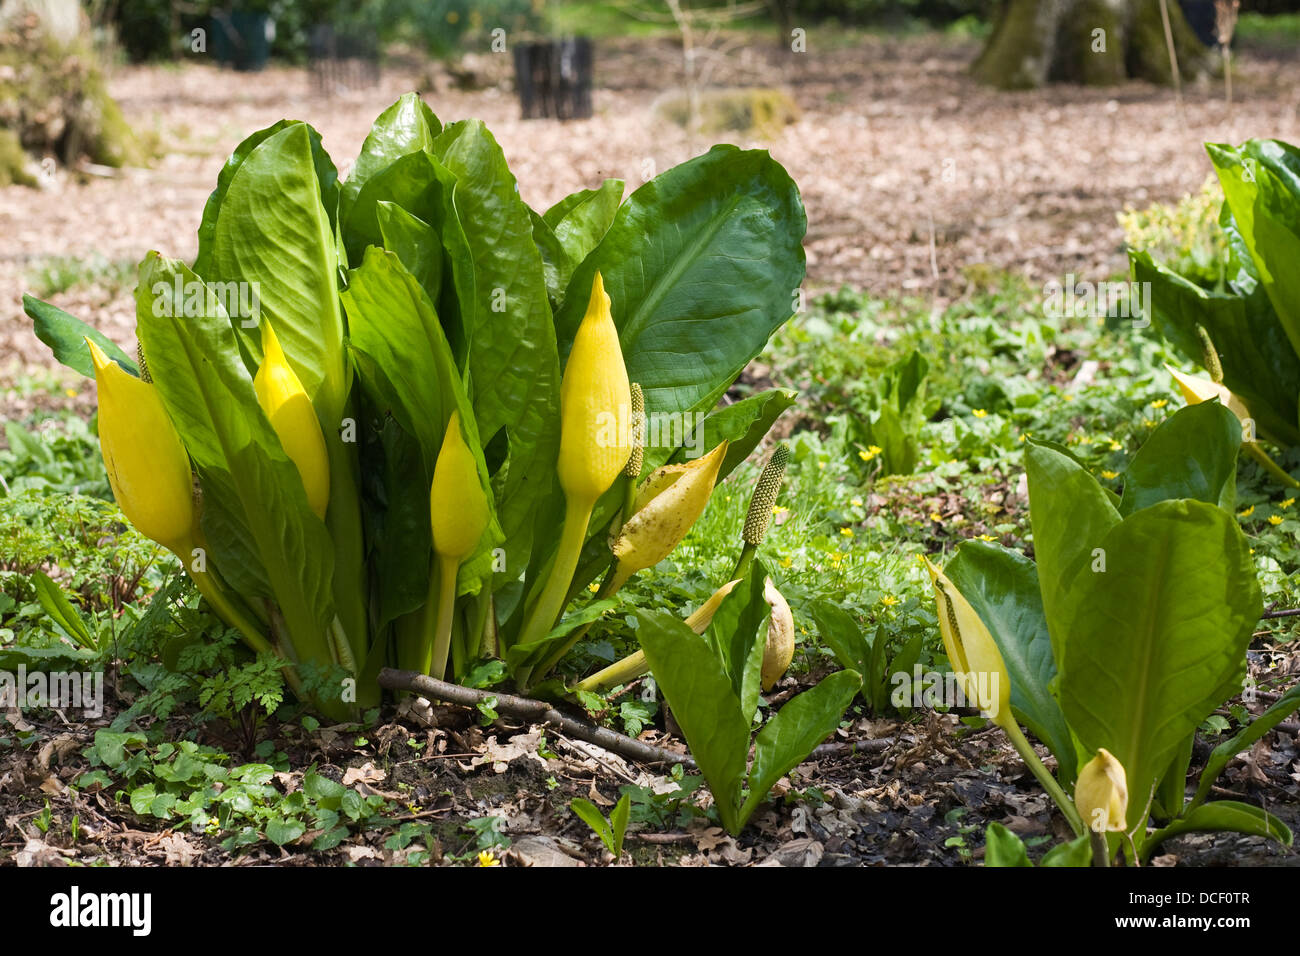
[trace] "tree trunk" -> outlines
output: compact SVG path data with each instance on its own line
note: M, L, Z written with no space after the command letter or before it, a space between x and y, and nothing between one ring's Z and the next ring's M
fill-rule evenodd
M1066 82L1090 85L1114 85L1135 77L1161 84L1171 84L1172 75L1159 0L1004 0L1001 14L984 49L971 68L978 80L1005 89L1037 88L1048 82ZM1178 65L1183 80L1190 80L1210 68L1209 51L1199 42L1183 15L1178 0L1167 0Z

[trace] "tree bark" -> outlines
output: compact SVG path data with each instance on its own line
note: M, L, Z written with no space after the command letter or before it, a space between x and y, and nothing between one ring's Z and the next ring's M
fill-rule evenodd
M1134 77L1165 85L1171 84L1173 76L1161 18L1160 0L1006 0L985 48L972 66L972 72L979 81L1005 89L1038 88L1051 81L1093 85L1113 85ZM1210 55L1189 27L1177 0L1167 0L1178 65L1185 81L1211 69Z

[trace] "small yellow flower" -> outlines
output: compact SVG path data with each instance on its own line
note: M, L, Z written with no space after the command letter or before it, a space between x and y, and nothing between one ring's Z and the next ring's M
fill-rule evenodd
M1166 399L1159 399L1152 402L1151 404L1154 409L1159 409L1164 407L1168 404Z
M941 515L936 511L932 511L929 515L930 520L941 523L943 519Z
M841 536L850 538L854 537L854 533L852 529L848 527L844 527L840 529Z
M1118 472L1111 470L1102 470L1100 474L1105 480L1112 480L1118 477Z
M843 560L844 556L843 552L831 552L829 555L830 560L835 567L839 567Z
M71 398L76 397L78 393L75 389L67 388L65 391L66 396Z
M484 850L479 853L477 859L479 867L491 867L500 865L500 861L491 850Z
M599 582L594 581L587 586L587 590L591 593L595 594L600 590L600 586Z
M1281 524L1283 520L1281 516L1277 515L1273 515L1268 518L1268 521L1271 525L1276 526Z
M1255 510L1255 506L1252 505L1239 513L1238 518L1247 518L1251 516Z
M784 569L788 569L792 567L793 562L791 557L787 556L780 561L780 566Z
M854 507L862 507L863 503L862 499L858 498L852 498L850 504Z
M987 416L987 412L984 408L973 409L973 415L977 418L983 418Z
M1083 445L1087 445L1091 444L1092 440L1090 436L1084 435L1080 435L1077 439L1078 444Z
M900 600L896 597L892 595L885 595L880 598L880 603L887 607L893 607L899 604Z
M1121 451L1123 447L1118 441L1110 440L1109 447L1111 451Z
M772 510L774 516L779 516L788 512L789 509L787 507L779 505L775 505Z
M1296 498L1293 497L1286 499L1280 503L1279 507L1286 509L1292 506L1295 502Z
M1027 439L1032 437L1032 433L1028 432L1024 432L1019 435L1018 441L1022 443L1026 441Z
M1062 395L1063 400L1069 402L1073 402L1075 399L1075 395L1068 393Z
M827 463L823 462L818 462L818 466L819 470L821 469L825 469Z
M1143 425L1149 428L1154 427L1156 423L1151 419L1143 419Z
M978 536L978 539L987 542L992 542L997 540L996 537L986 533Z
M872 444L868 448L868 452L873 456L881 454L883 450L880 446Z

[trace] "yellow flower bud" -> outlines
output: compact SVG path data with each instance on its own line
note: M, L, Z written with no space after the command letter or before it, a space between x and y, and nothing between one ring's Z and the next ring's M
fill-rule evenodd
M774 585L770 578L766 578L764 584L764 597L770 608L770 618L761 671L761 685L764 692L770 690L787 670L792 660L795 646L793 614L788 603Z
M1216 398L1242 421L1250 418L1250 414L1243 402L1226 387L1209 379L1184 374L1167 365L1166 366L1187 403L1193 405Z
M453 411L438 455L430 492L430 510L434 550L441 556L459 563L475 549L489 523L488 505L478 474L474 457L461 432L459 412Z
M127 373L87 337L97 384L99 409L98 425L102 454L112 490L119 507L139 532L184 557L194 521L191 471L188 455L155 387Z
M652 567L668 555L681 541L707 506L729 443L724 441L707 455L687 463L664 466L652 473L638 493L631 518L624 523L611 549L618 560L615 580L624 581L634 573Z
M971 605L944 574L927 559L923 558L933 584L941 633L950 663L962 684L967 701L976 704L984 714L1004 729L1015 725L1010 708L1010 678L1001 654L991 634Z
M1110 753L1102 747L1093 759L1080 770L1075 787L1075 804L1083 821L1093 832L1100 833L1108 831L1123 832L1126 828L1128 798L1125 767Z
M328 457L324 439L314 408L297 375L287 361L268 320L264 316L261 321L264 358L254 379L254 386L259 403L266 414L286 454L297 467L312 511L323 520L329 501L330 479Z
M628 419L631 413L631 392L617 331L612 319L610 298L605 292L601 275L597 271L587 312L577 331L565 368L560 391L561 429L558 471L561 486L570 501L593 503L608 489L623 470L631 453Z

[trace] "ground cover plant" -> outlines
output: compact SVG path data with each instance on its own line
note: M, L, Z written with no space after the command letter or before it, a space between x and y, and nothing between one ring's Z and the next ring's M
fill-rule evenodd
M797 189L762 151L714 148L631 192L612 180L537 214L523 203L492 135L474 121L443 125L412 95L385 111L342 182L309 126L277 123L238 146L207 205L194 266L152 254L139 267L139 351L34 298L25 303L39 335L69 367L98 379L98 420L39 413L6 424L0 653L5 665L108 668L114 704L88 737L45 751L37 724L10 722L14 766L46 787L27 859L105 855L114 818L166 833L166 858L477 864L539 860L534 831L560 832L588 862L665 860L656 830L688 834L692 857L737 863L771 839L794 854L795 824L843 863L899 854L897 832L915 833L932 860L1010 865L1142 864L1188 851L1189 832L1238 831L1261 860L1287 859L1295 818L1290 770L1296 693L1288 618L1268 614L1295 606L1295 444L1237 408L1217 325L1178 339L1169 288L1196 300L1243 295L1202 247L1153 281L1153 325L1049 313L1040 290L1012 274L970 269L967 293L948 303L830 291L798 309L803 221ZM590 753L507 710L518 691L680 758L577 787L570 778ZM379 692L383 666L444 678L479 696L460 710ZM938 766L950 793L924 827L897 789L922 765ZM1249 257L1261 285L1284 235L1268 224ZM1230 394L1170 386L1193 360ZM55 377L14 386L26 397L72 388ZM856 805L843 795L857 773L872 778ZM1159 234L1169 213L1148 211L1146 231Z

